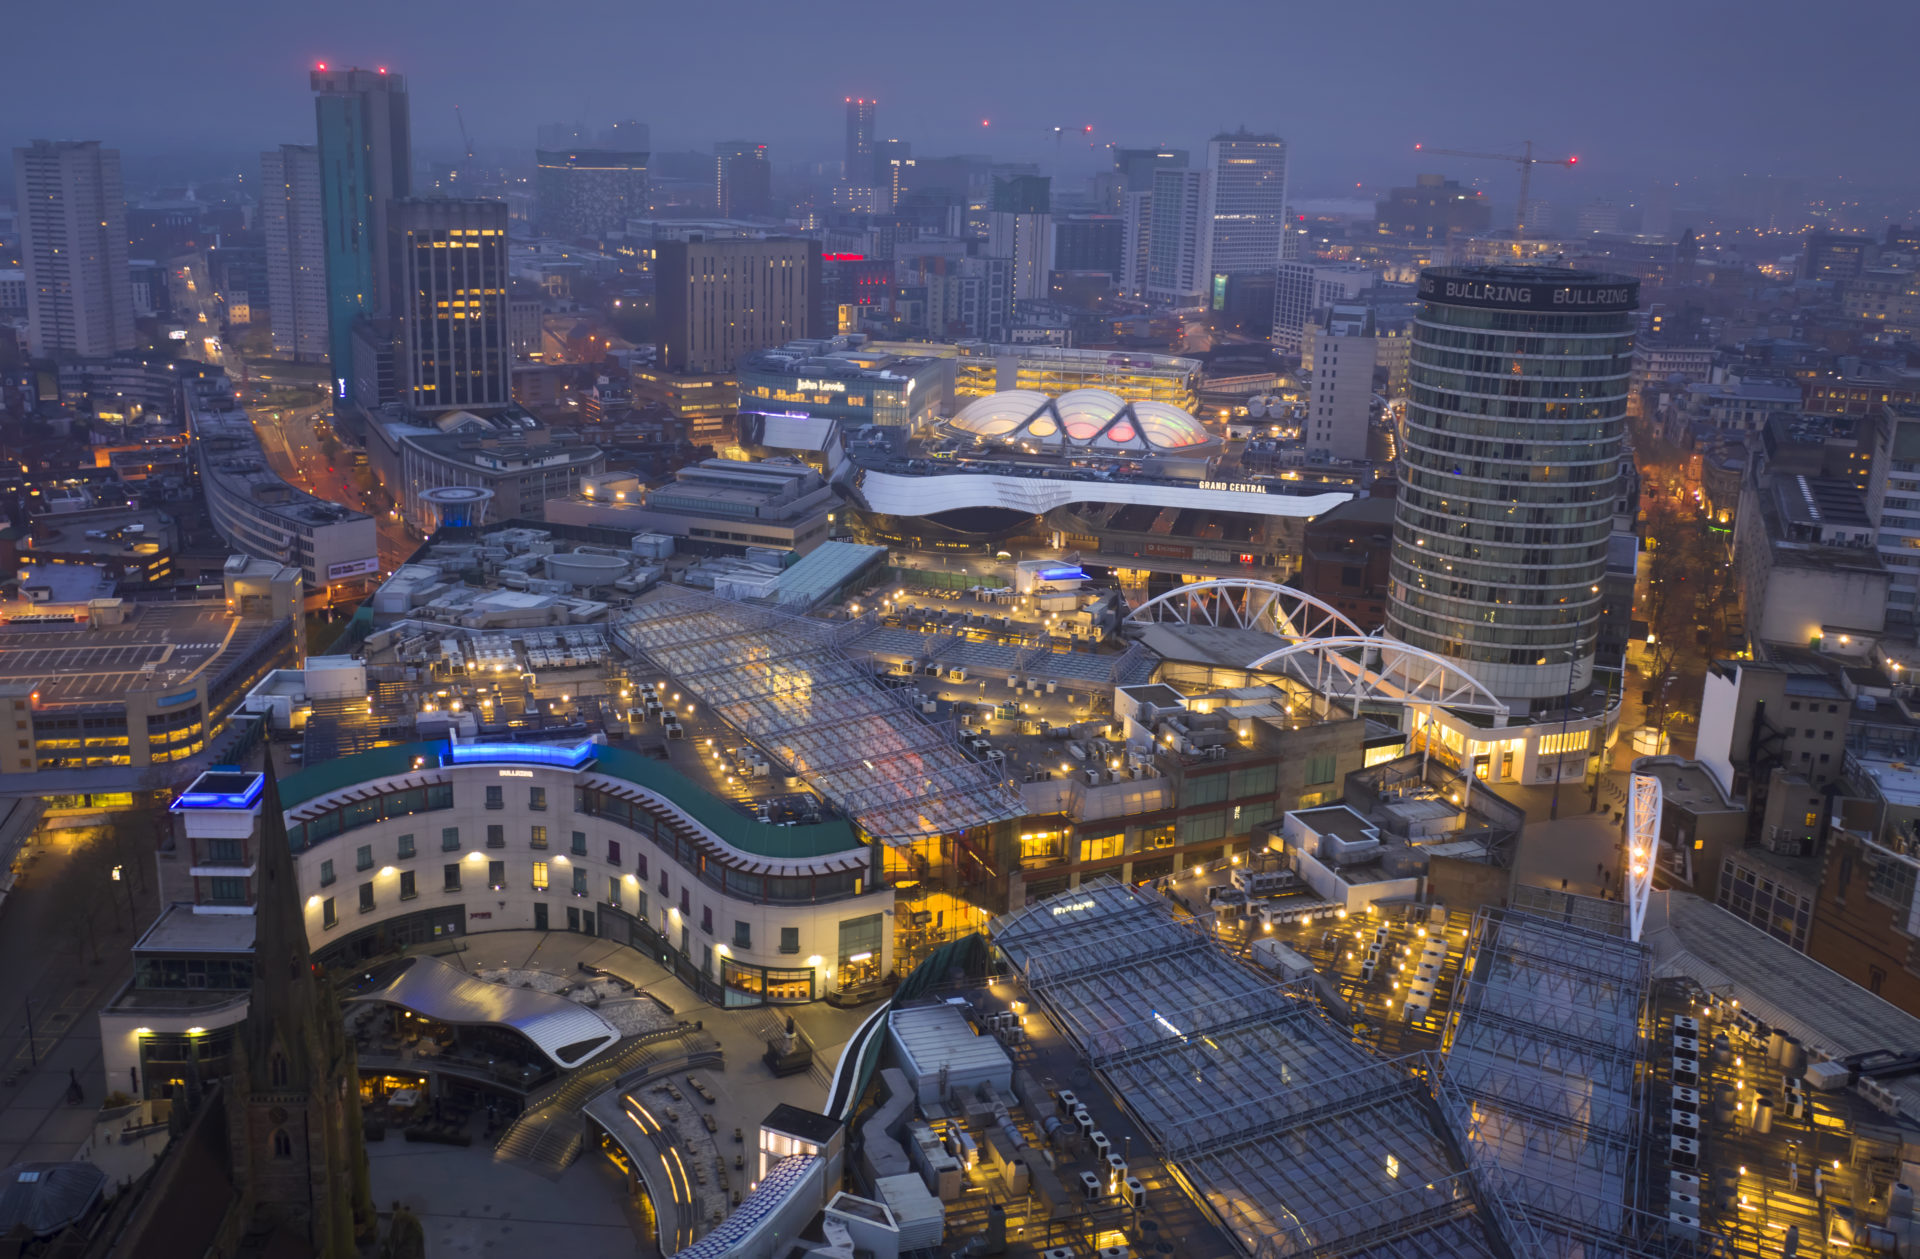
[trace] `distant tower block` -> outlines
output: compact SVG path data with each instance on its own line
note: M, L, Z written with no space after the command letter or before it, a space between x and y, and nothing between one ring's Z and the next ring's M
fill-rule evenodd
M476 526L485 522L494 491L488 488L465 486L438 486L419 491L418 497L427 520L429 534L443 528Z

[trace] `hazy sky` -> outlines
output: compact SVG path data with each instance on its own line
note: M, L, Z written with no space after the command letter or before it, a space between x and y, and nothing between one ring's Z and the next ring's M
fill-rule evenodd
M768 3L763 0L569 0L203 0L165 6L142 0L7 4L5 73L0 74L0 144L41 136L101 138L133 156L244 152L313 136L306 72L314 61L392 67L410 76L416 152L450 154L458 143L452 106L459 103L482 150L529 146L538 121L635 117L651 124L656 150L740 137L769 142L776 164L838 158L844 95L877 96L881 135L911 139L918 154L985 150L1007 158L1048 158L1052 126L1093 127L1096 142L1202 145L1210 131L1239 124L1280 133L1294 144L1294 189L1307 196L1395 181L1440 164L1413 156L1412 144L1503 150L1531 137L1543 152L1578 153L1580 172L1543 172L1535 195L1576 200L1567 180L1604 184L1747 171L1910 183L1920 171L1910 59L1920 37L1917 0L1529 0L1160 0L972 0L968 3ZM1493 174L1486 166L1452 160L1449 174Z

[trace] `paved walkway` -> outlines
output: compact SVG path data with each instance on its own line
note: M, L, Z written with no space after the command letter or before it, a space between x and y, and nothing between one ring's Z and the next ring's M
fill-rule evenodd
M491 1148L480 1142L469 1148L407 1143L396 1138L368 1146L371 1190L379 1211L389 1213L396 1201L415 1211L424 1226L427 1259L504 1259L563 1255L568 1259L627 1259L659 1253L637 1240L642 1232L640 1212L627 1203L623 1178L605 1159L589 1153L553 1182L515 1164L494 1161Z
M71 1159L90 1138L106 1088L128 1089L130 1081L105 1082L97 1011L130 976L131 921L144 929L156 912L153 871L147 869L142 890L131 880L114 888L136 894L131 913L126 899L96 904L91 948L67 925L82 900L68 877L77 846L94 838L92 831L37 832L30 842L31 862L25 879L0 906L0 1168L22 1161ZM71 1106L65 1098L70 1078L81 1082L83 1103ZM90 874L91 868L82 864L71 873Z

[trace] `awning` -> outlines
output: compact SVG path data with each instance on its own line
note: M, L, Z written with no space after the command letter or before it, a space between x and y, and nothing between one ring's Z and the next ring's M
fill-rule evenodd
M410 957L391 962L370 972L374 986L350 996L348 1000L376 1000L398 1006L437 1022L467 1026L490 1025L509 1027L526 1037L558 1066L571 1069L619 1041L621 1033L593 1010L558 995L479 980L434 957Z

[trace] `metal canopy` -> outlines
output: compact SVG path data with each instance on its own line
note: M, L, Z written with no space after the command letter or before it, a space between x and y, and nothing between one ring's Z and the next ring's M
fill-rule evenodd
M1194 918L1178 918L1159 896L1103 879L1040 901L995 920L990 936L1039 1007L1070 1038L1187 1189L1251 1259L1283 1257L1677 1259L1729 1253L1723 1240L1701 1231L1689 1236L1634 1204L1643 1139L1635 1092L1650 956L1621 933L1576 925L1605 918L1570 907L1556 920L1514 910L1482 911L1469 938L1471 966L1455 1000L1444 1053L1377 1059L1322 1015L1308 984L1282 985L1222 951Z
M681 688L817 789L878 841L900 843L959 831L1024 814L1024 804L991 767L967 757L947 730L925 722L892 691L877 684L871 668L845 657L842 640L858 626L810 620L691 591L638 606L616 629L615 638L631 655L642 656L674 678Z

